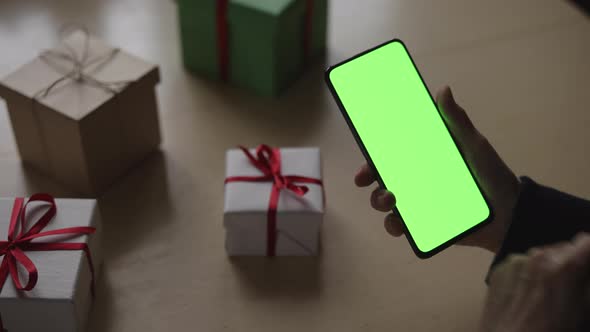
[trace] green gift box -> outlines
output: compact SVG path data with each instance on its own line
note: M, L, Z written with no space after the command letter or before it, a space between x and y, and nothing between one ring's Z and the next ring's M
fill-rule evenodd
M234 85L245 88L262 95L276 96L280 93L302 73L306 64L324 53L326 42L327 0L179 0L178 3L184 64L190 70L210 78L227 81Z

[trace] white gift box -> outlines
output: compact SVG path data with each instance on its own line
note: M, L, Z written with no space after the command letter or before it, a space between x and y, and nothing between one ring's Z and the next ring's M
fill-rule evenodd
M93 299L91 293L92 276L86 255L83 251L24 251L38 269L38 283L32 291L16 291L12 278L8 277L0 294L0 312L5 329L9 332L44 332L48 331L71 332L84 332ZM56 199L57 213L42 232L71 227L94 227L98 230L93 235L44 237L33 240L33 243L47 242L70 243L88 243L97 278L101 263L100 238L100 218L96 201L88 199ZM0 240L7 240L10 218L15 198L0 198ZM46 211L42 204L33 203L27 209L28 228ZM26 274L21 273L22 282L26 283Z
M226 250L230 256L267 256L267 217L272 186L272 182L256 182L238 181L226 183L225 188L224 221L226 232ZM324 194L322 185L295 182L295 184L308 186L309 190L304 196L298 196L290 190L285 189L281 190L278 202L276 222L277 228L276 256L305 256L318 254L320 228L323 220L324 208ZM293 175L307 177L322 180L320 148L281 148L281 174L286 175ZM228 150L226 156L226 178L237 176L258 176L262 175L261 171L253 165L242 151L238 149ZM256 150L249 150L254 154Z

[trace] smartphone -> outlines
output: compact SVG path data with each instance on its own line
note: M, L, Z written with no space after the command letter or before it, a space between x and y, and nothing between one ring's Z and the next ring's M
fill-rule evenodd
M391 191L396 197L396 213L401 217L406 237L417 256L421 258L429 258L488 222L492 219L492 210L481 188L460 151L403 42L395 39L368 50L329 68L325 76L329 88L368 163L374 170L381 187Z

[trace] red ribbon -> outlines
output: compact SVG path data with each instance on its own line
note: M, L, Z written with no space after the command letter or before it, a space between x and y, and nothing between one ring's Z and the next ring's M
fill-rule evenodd
M225 179L225 183L234 182L272 182L272 186L267 213L267 256L276 256L277 231L277 222L276 222L279 197L282 190L289 190L301 197L305 195L309 190L308 186L295 184L295 182L323 185L322 181L318 179L294 175L283 175L281 172L281 157L280 150L266 145L259 145L256 150L256 156L252 155L249 150L242 146L239 147L247 157L252 165L261 171L264 174L260 176L233 176Z
M218 65L220 77L223 81L228 81L229 77L229 39L228 16L227 14L229 5L229 0L217 0L216 13L217 43ZM304 0L306 3L305 11L304 34L303 45L304 55L304 59L307 60L311 57L311 43L313 27L313 14L314 0Z
M95 233L96 229L92 227L72 227L42 232L56 214L57 208L53 197L47 194L36 194L31 196L25 205L24 198L15 198L8 233L8 241L0 241L0 257L4 255L0 268L0 292L10 274L17 291L30 291L37 285L38 273L36 266L24 252L30 251L85 251L92 277L91 291L94 297L94 269L89 248L86 243L63 243L31 242L35 239L49 236L64 235L71 235L75 236L86 235ZM27 230L27 224L26 211L28 204L33 202L43 202L48 204L48 210ZM28 282L23 286L19 277L17 264L23 266L28 272Z

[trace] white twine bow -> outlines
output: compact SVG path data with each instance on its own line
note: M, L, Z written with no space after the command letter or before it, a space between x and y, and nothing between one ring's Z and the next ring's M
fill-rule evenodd
M95 72L107 64L120 52L120 48L115 48L97 57L91 58L89 54L90 46L90 37L86 28L80 27L76 27L73 29L61 29L60 35L63 36L66 32L73 31L81 31L84 35L84 45L81 54L65 42L64 44L65 52L54 50L47 50L41 53L40 59L62 76L54 81L45 88L35 94L34 99L47 97L52 90L61 83L67 80L72 80L79 83L91 85L114 94L118 93L131 82L131 80L106 82L97 79L93 77L93 73L87 71L91 66L95 66L92 71ZM56 60L66 61L73 66L70 70L65 69L56 62Z

